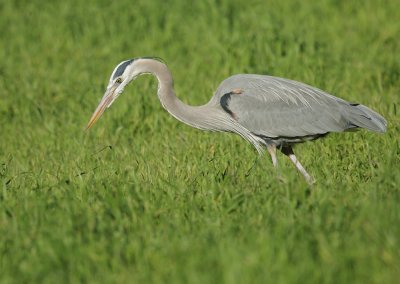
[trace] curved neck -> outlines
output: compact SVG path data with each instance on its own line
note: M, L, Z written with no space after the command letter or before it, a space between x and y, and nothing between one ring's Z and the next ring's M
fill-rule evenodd
M213 109L212 105L208 104L200 106L190 106L184 103L176 97L173 86L173 78L171 73L167 66L161 62L153 59L140 59L135 65L135 70L141 74L150 73L157 77L159 83L158 86L158 97L163 107L173 116L177 119L188 125L199 129L208 130L220 130L215 128L212 123L215 112Z

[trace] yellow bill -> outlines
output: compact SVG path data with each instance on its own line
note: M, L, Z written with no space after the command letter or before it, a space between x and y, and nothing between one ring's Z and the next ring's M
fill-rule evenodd
M97 120L98 120L105 110L107 108L111 105L114 100L115 96L114 94L115 92L116 87L114 86L107 90L99 104L92 116L86 128L86 131L90 129Z

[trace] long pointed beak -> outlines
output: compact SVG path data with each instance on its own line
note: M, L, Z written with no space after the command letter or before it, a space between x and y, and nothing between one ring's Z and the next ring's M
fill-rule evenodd
M93 114L86 128L86 131L90 129L97 120L98 120L105 110L107 108L111 105L114 100L115 96L115 94L116 86L113 86L106 91L97 108Z

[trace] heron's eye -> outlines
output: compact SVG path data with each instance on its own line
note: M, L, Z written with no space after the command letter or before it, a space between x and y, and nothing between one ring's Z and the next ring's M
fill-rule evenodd
M123 82L122 81L122 80L123 79L119 78L114 82L119 83Z

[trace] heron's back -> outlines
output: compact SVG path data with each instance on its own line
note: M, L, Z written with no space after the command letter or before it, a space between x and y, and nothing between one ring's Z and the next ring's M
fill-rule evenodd
M382 116L363 105L349 102L329 94L319 89L297 81L276 77L251 74L239 74L230 77L223 81L218 88L213 98L215 102L220 104L222 108L235 118L240 124L256 135L263 137L282 140L294 143L317 138L331 132L340 132L350 128L360 127L377 132L386 132L387 121Z

